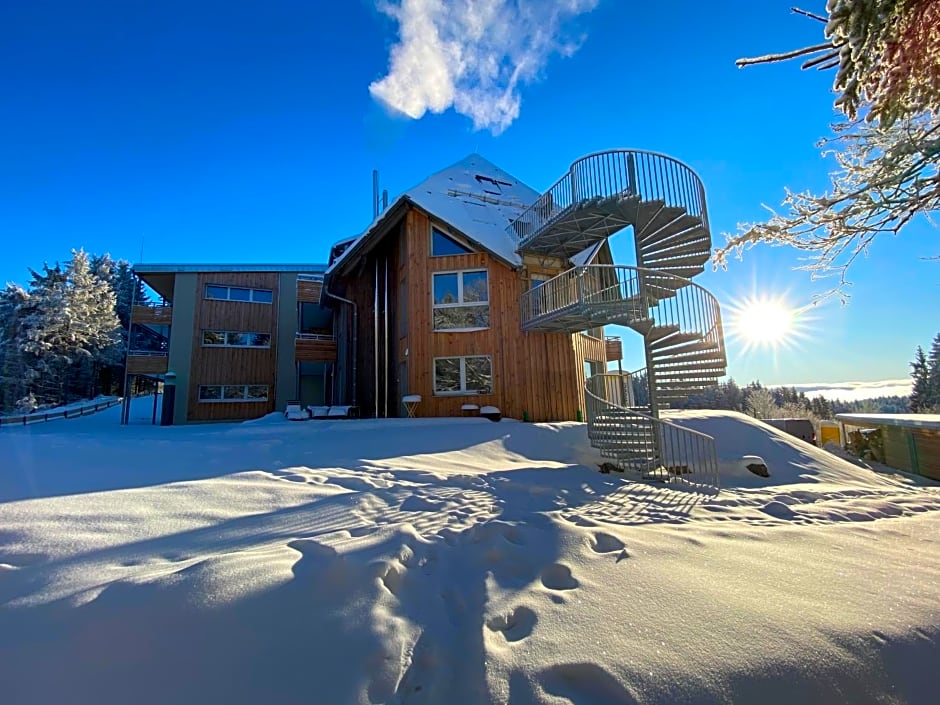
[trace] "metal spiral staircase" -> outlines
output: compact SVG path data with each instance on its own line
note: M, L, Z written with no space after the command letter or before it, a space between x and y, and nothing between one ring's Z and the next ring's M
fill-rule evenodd
M725 374L726 358L718 301L705 289L691 281L710 258L711 240L702 182L689 167L669 157L644 151L618 150L592 154L575 162L567 173L511 224L508 231L516 239L518 253L569 258L628 226L633 226L637 266L607 265L576 266L526 292L521 299L523 330L572 333L607 324L619 324L633 329L643 335L650 403L648 410L627 407L621 380L612 383L610 374L594 375L585 387L590 442L620 468L639 471L643 476L664 479L681 476L717 486L718 476L714 439L660 418L660 409L714 385Z

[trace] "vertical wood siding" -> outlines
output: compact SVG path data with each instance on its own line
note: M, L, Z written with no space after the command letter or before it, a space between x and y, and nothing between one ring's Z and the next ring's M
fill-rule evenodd
M319 303L322 289L322 281L318 281L299 279L297 281L297 298L298 302L302 302Z
M239 272L235 273L199 273L197 280L197 296L189 390L189 406L187 419L191 421L227 420L256 418L274 410L277 356L278 273ZM268 401L260 403L246 402L226 402L203 403L198 402L198 386L219 384L262 384L268 386ZM267 333L271 335L271 347L267 349L235 348L202 348L202 331L207 329ZM209 300L205 299L205 284L268 289L274 291L272 304ZM285 354L294 354L292 349Z
M912 430L913 439L916 449L918 465L918 471L923 475L940 481L940 431L921 429Z
M408 351L408 392L423 396L417 412L420 416L459 416L462 403L498 406L504 416L521 419L525 413L533 421L575 420L583 407L584 359L604 360L603 342L585 336L554 333L523 333L520 324L520 298L527 283L523 275L487 253L431 257L430 219L425 213L412 208L405 219L407 266L400 269L400 281L406 282L407 335L399 340L401 355ZM432 276L434 272L483 268L488 271L490 314L490 328L471 332L434 332L432 324ZM453 357L485 354L492 358L493 385L491 395L433 396L433 360L437 357Z

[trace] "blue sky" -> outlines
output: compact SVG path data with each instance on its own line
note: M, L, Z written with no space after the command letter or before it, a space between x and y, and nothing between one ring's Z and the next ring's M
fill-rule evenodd
M581 0L531 2L536 20L502 9L499 22L484 23L477 35L454 1L442 16L424 13L431 0L409 0L411 33L369 0L336 3L272 0L266 3L184 2L139 3L35 1L0 5L0 233L6 254L0 261L0 280L26 282L27 267L67 257L71 247L147 262L316 262L325 260L330 242L361 232L371 218L371 171L375 167L391 197L475 150L538 190L547 189L576 158L594 151L626 146L664 152L691 164L705 182L715 241L782 200L784 188L823 190L830 166L814 146L832 119L831 73L801 72L795 62L738 70L734 59L818 42L820 26L788 12L790 1L704 3L674 0L651 3ZM927 345L940 328L940 263L920 259L938 253L936 230L923 220L895 238L885 237L850 272L852 299L847 307L832 300L811 310L799 324L799 342L778 350L746 349L740 341L729 341L729 372L739 381L774 383L868 381L906 377L915 345ZM760 293L803 306L828 286L792 269L801 261L792 249L762 247L697 280L727 305ZM464 79L449 95L423 40L429 27L456 31L465 64L485 67L490 51L505 51L522 70L508 95L505 72L488 81ZM464 113L501 123L502 130L475 129L474 119L451 108L415 119L389 113L369 91L378 82L378 92L420 106L421 95L440 109L454 100ZM390 53L399 45L412 60L413 74L388 80ZM616 260L629 263L633 243L628 232L611 240ZM629 365L640 366L640 339L628 339ZM561 5L582 7L575 18L554 13Z

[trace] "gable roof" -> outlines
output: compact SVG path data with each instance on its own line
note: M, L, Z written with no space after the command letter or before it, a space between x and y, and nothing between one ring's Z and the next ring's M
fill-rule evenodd
M330 267L331 272L358 251L389 225L389 216L398 212L403 204L410 203L451 227L473 244L513 266L521 265L521 259L516 252L516 243L508 231L510 222L519 216L525 208L539 198L540 194L478 154L473 154L434 174L399 196Z
M356 238L348 238L334 244L328 274L360 253L369 243L381 238L409 204L416 206L455 230L473 244L516 268L523 263L516 251L517 241L510 234L510 223L542 195L475 152L434 174L399 196ZM572 264L579 265L593 261L603 244L598 242L571 258Z
M478 154L471 155L435 174L405 193L411 202L455 229L472 242L510 264L521 265L521 259L516 252L517 243L508 232L509 224L540 197L539 193Z

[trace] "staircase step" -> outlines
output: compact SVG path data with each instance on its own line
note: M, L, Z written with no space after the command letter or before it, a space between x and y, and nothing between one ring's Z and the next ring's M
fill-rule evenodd
M658 259L691 254L711 254L711 238L706 235L680 243L664 247L653 247L641 249L644 261L648 262Z
M656 267L657 271L662 273L679 277L686 279L690 279L704 272L704 267L700 264L692 266L679 264L673 265L672 264L666 265L661 264Z
M643 263L647 268L671 272L671 269L665 268L682 267L700 267L709 261L711 253L707 251L705 252L696 253L653 259L644 259Z
M687 396L690 394L698 394L714 386L717 383L713 381L709 383L704 383L696 385L687 385L679 383L669 383L657 384L657 393L661 398L665 398L676 395Z
M641 252L652 253L707 238L710 240L711 236L709 231L697 218L693 224L686 220L681 223L686 227L658 233L656 237L646 242L641 243Z
M713 342L702 340L695 340L680 345L676 345L663 350L655 349L651 351L651 357L654 362L663 359L691 359L683 356L687 353L700 353L715 354L719 351L719 347Z
M656 339L649 344L651 350L659 351L669 349L689 342L693 342L701 339L701 334L692 332L677 332L670 335Z
M666 326L655 325L651 329L647 337L648 341L653 342L672 335L680 331L680 327L677 325L670 325Z
M657 382L668 380L682 380L701 379L705 378L712 379L716 379L722 377L726 372L726 366L716 364L712 366L708 366L692 368L681 368L655 369L655 375Z
M650 260L643 263L648 269L655 269L664 272L674 273L680 267L693 267L698 270L699 275L705 271L705 265L711 256L708 252L695 255L683 255L680 257L670 257L667 259L660 259ZM686 276L686 279L690 279L696 275Z
M645 237L658 232L686 214L685 207L667 206L663 200L649 200L639 203L637 210L637 220L635 226L635 237L639 242Z
M679 217L669 222L662 227L654 231L648 231L638 238L641 248L647 248L653 246L657 243L667 241L680 234L703 226L700 217L684 214Z

